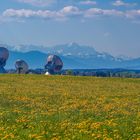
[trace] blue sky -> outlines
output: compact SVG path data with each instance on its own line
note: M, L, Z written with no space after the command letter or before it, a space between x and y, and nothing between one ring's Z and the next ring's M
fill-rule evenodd
M107 52L115 56L122 55L133 57L140 57L140 0L2 0L0 3L0 43L3 44L3 43L11 45L27 44L31 44L48 46L52 46L58 44L70 43L71 42L76 42L80 44L93 46L97 51L103 52Z

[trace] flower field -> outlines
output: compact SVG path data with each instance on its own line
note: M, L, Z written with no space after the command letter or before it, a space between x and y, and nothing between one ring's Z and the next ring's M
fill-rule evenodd
M18 140L97 140L140 140L140 79L131 79L109 78L81 77L58 76L24 75L1 75L0 78L0 139L3 140L9 139Z

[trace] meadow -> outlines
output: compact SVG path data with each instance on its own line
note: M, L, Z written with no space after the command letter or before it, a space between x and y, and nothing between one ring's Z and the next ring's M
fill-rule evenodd
M140 140L140 79L111 78L82 77L62 76L55 76L33 75L0 75L0 139L3 140L9 139L18 140Z

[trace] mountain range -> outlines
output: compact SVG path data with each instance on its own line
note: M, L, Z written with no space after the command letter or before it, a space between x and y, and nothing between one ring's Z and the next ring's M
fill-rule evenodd
M117 58L113 56L108 53L102 53L98 52L92 47L81 45L80 45L76 43L71 43L69 44L59 45L51 47L47 47L31 45L22 45L16 46L4 45L0 45L1 46L8 48L10 50L9 53L10 53L9 58L7 62L6 68L8 69L10 68L14 68L14 64L17 59L23 59L28 63L29 67L33 69L38 68L44 68L44 66L46 62L47 56L50 54L55 54L59 56L63 61L64 65L64 69L89 69L114 68L136 69L140 69L140 58L134 59L130 58L118 57Z

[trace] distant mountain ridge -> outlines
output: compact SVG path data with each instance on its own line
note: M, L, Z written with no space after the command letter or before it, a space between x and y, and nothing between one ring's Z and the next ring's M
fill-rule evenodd
M12 46L6 45L0 45L0 46L4 46L10 50L10 56L7 62L6 68L14 68L14 64L17 59L24 59L29 64L30 68L44 68L44 66L46 62L47 56L50 54L54 54L59 55L62 59L64 63L64 68L67 69L91 69L110 68L116 68L135 69L140 69L140 58L134 59L123 59L123 57L117 58L107 53L102 53L98 52L92 47L81 45L80 45L76 43L70 43L72 44L56 45L58 46L48 47L39 46L29 45ZM41 50L42 52L38 51ZM34 50L36 51L31 51Z

